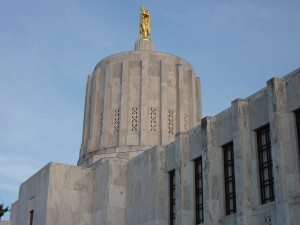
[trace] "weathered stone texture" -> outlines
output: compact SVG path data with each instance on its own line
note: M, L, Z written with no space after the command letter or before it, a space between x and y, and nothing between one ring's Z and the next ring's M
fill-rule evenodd
M155 224L165 224L167 216L167 210L163 210L167 208L167 197L165 194L169 188L164 181L168 180L168 176L164 171L163 158L164 160L164 153L162 148L156 147L141 154L128 162L127 180L126 215L126 225Z
M124 224L125 216L125 209L126 187L126 183L127 165L126 161L119 159L110 159L102 163L93 165L94 170L93 195L92 209L92 225L105 224L111 225L116 224Z
M91 225L91 210L92 174L92 170L88 168L84 168L53 163L50 163L34 175L21 185L18 200L12 207L11 219L12 225L29 225L29 212L34 210L34 216L33 225L51 225L55 224L74 225Z
M48 189L46 219L46 225L60 224L69 225L91 225L91 210L92 201L93 179L93 173L91 169L79 167L62 165L58 164L50 164L49 183Z

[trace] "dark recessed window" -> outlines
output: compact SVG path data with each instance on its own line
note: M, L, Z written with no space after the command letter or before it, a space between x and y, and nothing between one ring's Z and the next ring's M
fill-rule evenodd
M260 184L261 196L261 200L262 204L270 202L274 200L275 199L274 190L274 182L272 168L271 143L270 145L270 130L269 125L267 125L257 130L257 142L258 152L259 168Z
M31 210L29 213L29 225L33 225L33 220L34 210Z
M195 204L196 220L196 224L199 224L204 222L203 211L203 182L202 163L202 157L200 157L195 160Z
M175 170L171 170L173 171L169 172L169 185L170 203L170 225L174 225L175 223L176 205L175 188L176 190L175 177Z
M236 212L236 199L235 182L234 161L234 157L233 144L232 142L223 146L224 164L224 173L225 193L225 199L226 215L228 215L232 214Z
M297 128L298 145L299 151L299 156L300 154L300 109L296 110L298 111L295 111L296 124Z

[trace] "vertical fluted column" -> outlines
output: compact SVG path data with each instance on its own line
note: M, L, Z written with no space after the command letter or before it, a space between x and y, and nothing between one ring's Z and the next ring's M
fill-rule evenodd
M139 144L142 145L147 145L148 143L147 139L148 133L147 127L148 123L147 116L148 114L147 109L148 111L147 96L148 88L147 90L148 74L149 59L143 59L142 62L141 84L141 92L140 94L141 98L140 109L141 115L140 113L141 118L140 127L141 125L140 134L140 139Z
M272 152L274 183L274 187L276 207L275 220L279 224L299 224L294 220L299 211L295 206L297 189L298 189L297 185L299 178L299 174L296 168L297 162L297 149L293 148L292 134L297 132L290 126L290 122L293 120L289 118L294 116L292 112L287 111L286 86L286 79L274 78L267 82L270 128L270 139L272 148Z
M92 152L96 150L96 140L98 139L99 135L99 124L100 104L100 68L97 68L93 75L92 85L91 108L90 118L90 122L89 139L88 152Z
M200 78L195 76L197 86L196 91L196 97L195 99L196 103L195 101L196 112L197 124L201 122L202 116L202 106L201 89L201 82Z
M176 224L184 225L188 224L192 224L193 220L193 206L189 203L194 196L192 191L191 191L194 187L194 180L192 175L193 173L193 169L194 163L190 160L189 147L189 136L185 133L180 135L176 135L175 143L175 149L176 149L175 153L176 187Z
M92 136L93 136L92 131L92 125L91 125L93 109L94 87L94 79L95 77L94 72L93 74L90 78L89 99L89 107L88 118L87 120L89 124L87 132L88 132L87 146L86 151L87 153L92 151L92 141L93 143Z
M91 145L92 131L91 127L92 128L91 122L92 118L93 101L94 89L94 80L95 76L94 75L94 71L93 74L91 76L90 81L89 98L89 108L88 121L89 125L88 128L87 147L86 151L88 154L91 150L92 146Z
M253 145L253 135L250 133L253 132L250 128L249 123L248 102L242 99L238 99L232 102L232 115L234 152L235 171L236 183L235 181L236 188L237 222L238 225L249 225L253 224L253 211L254 207L257 202L258 194L259 192L258 185L255 185L253 173L252 171L257 171L256 156L256 149Z
M202 138L203 150L204 154L202 158L203 164L203 177L204 213L204 221L206 225L214 225L219 224L221 217L221 200L220 192L221 184L222 180L220 162L221 164L221 152L216 139L216 117L205 117L202 121L202 131L203 135Z
M167 101L168 97L167 74L164 70L165 70L164 62L162 60L160 63L161 67L160 76L160 89L161 93L160 100L160 124L161 128L160 129L160 144L164 146L164 145L168 144L168 103Z
M121 98L120 117L120 123L119 142L119 146L122 146L126 144L126 138L128 126L128 115L130 112L128 109L128 86L129 88L128 79L128 62L124 60L122 68L121 81Z
M183 71L182 67L180 63L179 63L177 64L176 65L176 105L176 133L182 132L184 131L183 112L183 92L182 94L183 89L182 84L183 86Z
M192 88L192 102L193 108L192 112L191 117L193 119L192 126L194 127L201 123L200 122L202 117L202 113L200 110L199 104L201 104L199 99L200 91L200 79L196 77L195 73L191 70L191 76L192 82L191 80Z
M190 98L189 105L190 111L189 109L190 124L190 128L195 126L196 124L195 119L196 115L195 106L195 81L193 75L194 75L192 71L193 70L189 70L189 77L190 83L188 84L189 86L187 87L189 90L190 95L189 93Z
M105 67L105 81L104 100L104 104L103 106L105 110L103 112L103 130L101 140L101 148L105 148L108 147L108 139L110 132L111 123L110 118L110 78L110 64L107 64Z
M90 108L90 101L91 83L91 75L88 75L86 87L85 103L84 118L83 128L82 143L80 153L80 157L86 154L87 149L87 145L89 132L89 128L90 122L89 124Z
M97 111L98 117L98 127L96 131L96 149L94 150L99 150L101 146L101 139L103 131L103 121L104 103L104 98L105 92L104 94L105 88L105 67L100 67L99 70L99 76L97 80L98 80L99 84L99 88L97 89L98 95L97 101L98 107Z

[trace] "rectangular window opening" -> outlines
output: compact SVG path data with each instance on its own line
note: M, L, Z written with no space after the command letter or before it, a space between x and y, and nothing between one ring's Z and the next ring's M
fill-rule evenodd
M300 157L300 109L296 110L295 113L296 122L297 132L298 146L299 154L299 159Z
M196 223L197 225L202 223L204 222L203 205L203 182L202 163L202 157L199 157L194 161L195 165L195 205Z
M275 197L274 192L274 181L272 169L271 145L270 140L270 130L269 125L266 125L256 131L257 135L257 144L258 152L259 170L260 184L261 196L261 203L264 204L269 202L274 201Z
M175 225L176 206L176 200L175 191L176 187L175 180L175 170L171 170L173 171L169 172L169 185L170 203L170 225Z
M33 222L34 210L31 210L29 213L29 225L33 225Z
M233 142L231 142L223 146L224 166L224 174L225 194L225 201L226 215L228 215L236 213L236 199L235 180L234 163L234 159Z

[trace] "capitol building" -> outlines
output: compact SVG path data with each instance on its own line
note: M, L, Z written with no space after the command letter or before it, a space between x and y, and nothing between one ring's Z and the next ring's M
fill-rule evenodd
M18 200L12 205L10 225L206 225L300 225L300 68L282 77L273 78L267 81L265 88L244 99L237 99L231 102L231 106L215 116L202 117L201 84L191 64L180 57L154 50L154 45L150 35L150 12L142 6L140 18L140 38L135 44L135 50L116 54L100 60L87 78L82 140L77 166L50 162L20 186Z

